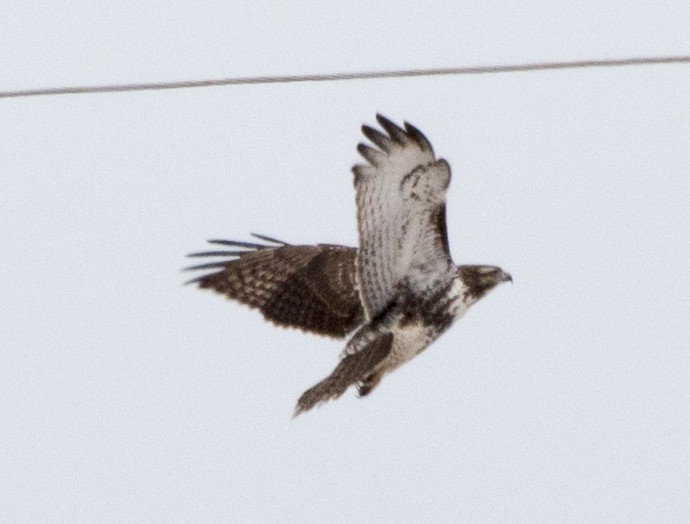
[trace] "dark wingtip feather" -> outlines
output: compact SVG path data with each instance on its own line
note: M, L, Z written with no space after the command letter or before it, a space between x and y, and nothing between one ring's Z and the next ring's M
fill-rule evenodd
M377 130L370 127L366 125L362 125L362 133L374 144L386 152L390 152L392 142L390 138L386 136L382 133Z
M378 123L384 127L389 126L395 126L392 121L380 113L376 113L376 119Z
M206 275L203 276L188 280L183 283L184 286L189 285L195 284L199 284L201 288L201 285L202 281L208 276Z
M357 146L357 150L362 157L366 159L369 163L373 165L377 165L381 159L383 153L363 143L359 143Z
M376 118L379 123L394 141L402 145L404 145L407 136L404 130L387 118L380 114L376 114Z
M214 262L185 267L182 271L187 271L202 270L209 269L224 268L228 265L229 261L221 261L217 262Z
M288 246L288 243L263 235L251 233L252 236L266 242L276 244L275 246L250 242L237 241L233 240L215 239L207 240L211 244L241 248L245 250L225 250L197 252L188 254L187 257L193 258L206 257L231 257L230 259L185 267L181 271L189 271L213 269L223 269L227 268L229 264L236 262L236 258L248 253L263 249L274 249L281 246ZM191 284L198 284L202 287L212 287L209 278L222 273L222 271L205 275L184 282L184 285Z
M199 276L184 282L183 285L188 285L197 284L201 288L207 288L212 287L210 280L211 278L221 274L224 272L220 272L210 273ZM191 268L186 268L182 270L185 271Z
M266 247L266 246L259 244L239 241L218 239L212 239L207 241L208 243L220 245L224 245L236 247L241 247L251 249L258 249Z
M260 234L254 233L250 233L250 235L254 237L264 241L281 245L286 246L290 245L289 243L270 237ZM268 246L262 246L265 247L270 247Z
M433 148L430 142L422 132L417 128L413 125L407 122L404 122L405 129L410 137L411 136L420 147L433 153Z
M207 251L205 252L197 252L188 254L187 257L236 257L240 256L245 253L252 252L250 251Z

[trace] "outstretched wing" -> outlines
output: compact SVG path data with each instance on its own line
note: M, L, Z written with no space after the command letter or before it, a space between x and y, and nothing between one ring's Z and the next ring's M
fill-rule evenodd
M393 341L393 333L380 333L370 328L365 327L353 337L346 348L346 352L338 365L328 377L303 393L299 399L295 411L296 416L326 401L340 397L351 385L363 383L375 370L376 366L388 356L391 350Z
M186 268L191 270L220 269L216 272L199 277L189 282L198 284L200 288L212 289L253 308L259 309L265 318L281 326L298 328L313 333L342 338L363 322L363 311L354 279L356 248L333 245L294 246L266 237L254 235L270 243L263 244L211 239L210 243L242 249L236 250L203 252L188 255L192 257L222 257L222 260Z
M451 262L448 246L445 218L445 198L451 175L446 160L436 160L431 144L419 130L406 122L404 130L378 114L377 119L387 135L367 126L362 126L362 132L378 149L360 143L357 150L369 163L354 166L358 225L360 243L356 259L358 284L367 319L372 319L382 312L396 294L396 287L405 277L409 281L428 273L447 270Z

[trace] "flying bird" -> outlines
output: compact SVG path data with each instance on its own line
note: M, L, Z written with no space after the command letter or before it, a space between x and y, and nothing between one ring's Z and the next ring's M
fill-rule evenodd
M262 243L227 240L209 240L211 244L225 246L221 250L193 253L190 257L221 257L218 261L192 266L189 270L213 270L191 281L260 311L266 319L277 325L337 338L351 335L333 372L301 395L297 403L295 416L326 401L340 397L350 386L355 386L362 397L371 393L385 376L423 351L480 299L498 284L513 280L508 273L493 265L454 265L449 250L446 223L446 193L452 176L446 160L436 158L431 144L417 128L405 122L402 128L380 115L376 115L382 131L363 125L362 132L372 145L359 144L357 150L366 162L353 167L359 243L358 248L327 244L311 245L293 245L262 235L252 235Z

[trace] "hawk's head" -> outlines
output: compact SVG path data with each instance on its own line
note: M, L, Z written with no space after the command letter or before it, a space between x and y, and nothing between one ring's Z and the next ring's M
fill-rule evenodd
M463 265L458 267L458 275L464 283L467 288L467 293L472 300L475 301L481 298L489 291L497 285L503 282L512 281L511 275L501 269L500 267L487 265Z

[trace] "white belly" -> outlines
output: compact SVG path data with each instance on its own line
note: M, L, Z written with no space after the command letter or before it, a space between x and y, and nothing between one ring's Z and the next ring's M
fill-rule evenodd
M442 333L421 322L414 322L403 327L399 325L392 329L394 335L393 344L390 354L377 367L379 371L390 372L413 358L430 345ZM448 312L457 320L464 314L468 306L461 298L463 293L466 289L464 284L457 278L453 283L448 296L452 299Z
M389 355L380 365L380 369L386 372L390 372L413 358L429 345L433 340L429 332L429 328L419 324L412 324L401 329L395 330L393 346Z

